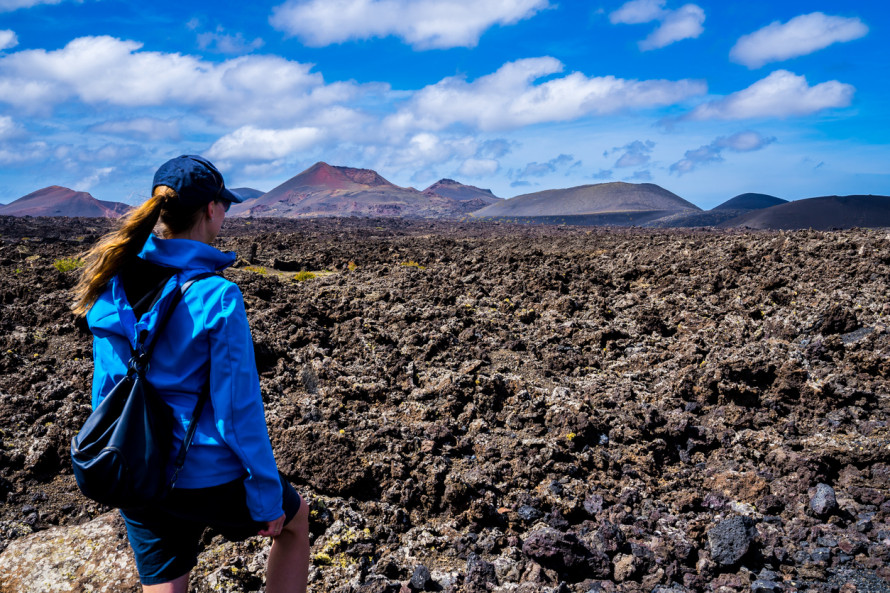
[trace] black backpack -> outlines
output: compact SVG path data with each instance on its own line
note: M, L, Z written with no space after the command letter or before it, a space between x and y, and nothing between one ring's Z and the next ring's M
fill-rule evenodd
M171 410L146 379L148 364L158 337L164 330L173 312L185 293L195 281L217 274L203 273L192 278L171 294L170 300L151 335L141 332L128 364L128 372L112 389L92 413L71 443L71 456L77 485L85 496L108 506L120 508L137 508L162 500L172 489L194 435L200 415L209 395L209 390L206 385L199 397L185 438L170 473L169 466L174 419ZM159 288L150 307L156 305L166 279Z

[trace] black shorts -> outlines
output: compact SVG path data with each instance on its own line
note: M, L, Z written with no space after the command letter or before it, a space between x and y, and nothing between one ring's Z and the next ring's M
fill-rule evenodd
M145 586L169 582L189 572L197 563L198 544L205 528L210 527L232 541L239 541L255 535L266 525L252 519L247 505L244 485L243 478L218 486L195 489L174 489L162 504L148 508L120 510L127 527L128 538L134 553L140 580ZM284 476L280 475L283 492L283 509L286 525L298 513L302 499Z

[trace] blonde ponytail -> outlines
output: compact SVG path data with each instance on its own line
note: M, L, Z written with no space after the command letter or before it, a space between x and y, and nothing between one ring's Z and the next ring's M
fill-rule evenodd
M122 266L140 252L159 219L162 210L169 200L178 200L177 192L166 186L159 186L154 189L152 197L123 218L119 229L104 236L85 256L86 264L82 269L78 284L73 288L74 298L73 311L77 316L85 315L101 294L107 284L120 270Z

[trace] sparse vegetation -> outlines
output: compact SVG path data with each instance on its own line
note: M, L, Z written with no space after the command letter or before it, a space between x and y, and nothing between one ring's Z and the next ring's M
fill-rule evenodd
M293 277L293 281L300 282L316 278L316 274L312 272L308 271L298 271Z
M250 266L245 266L243 269L246 271L251 272L262 275L266 275L268 273L267 269L263 266L256 266L252 265Z
M67 258L63 258L57 259L53 262L53 266L60 272L64 273L83 267L85 262L80 258L65 257Z
M416 261L410 260L406 262L401 262L400 265L404 267L413 267L417 268L421 270L425 270L427 268Z

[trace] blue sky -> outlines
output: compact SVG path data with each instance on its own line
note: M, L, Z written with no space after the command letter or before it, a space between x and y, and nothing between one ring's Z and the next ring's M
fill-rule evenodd
M152 173L165 159L185 153L203 154L218 164L229 186L268 190L317 162L374 169L394 183L423 189L443 177L490 189L503 198L539 190L611 181L654 182L707 209L743 192L762 192L790 199L836 194L890 194L890 43L890 10L884 2L771 1L665 0L311 0L260 2L128 2L113 0L0 0L0 203L52 184L90 192L99 199L137 203L149 195Z

